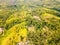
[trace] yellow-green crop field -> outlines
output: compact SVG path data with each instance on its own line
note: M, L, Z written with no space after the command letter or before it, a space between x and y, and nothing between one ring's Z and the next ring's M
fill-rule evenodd
M19 5L21 6L17 5L5 5L7 6L2 5L2 7L0 4L0 45L60 45L60 10L57 10L52 8L40 6L30 6L28 5L29 6L25 5Z

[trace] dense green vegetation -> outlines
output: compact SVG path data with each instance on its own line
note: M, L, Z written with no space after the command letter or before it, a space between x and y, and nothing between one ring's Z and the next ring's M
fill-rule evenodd
M5 5L0 5L0 45L17 45L17 43L21 42L25 42L29 41L29 44L27 45L33 45L31 44L38 45L60 45L60 10L57 10L60 8L56 8L52 7L54 8L50 8L47 6L45 7L40 5L36 6L26 5L7 5L3 6Z

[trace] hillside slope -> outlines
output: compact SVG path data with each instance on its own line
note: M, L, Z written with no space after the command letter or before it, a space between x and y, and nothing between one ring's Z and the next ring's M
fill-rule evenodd
M0 35L0 45L17 45L17 43L21 42L25 42L29 41L30 45L34 44L35 45L60 45L60 12L56 10L51 9L43 7L39 6L41 7L35 7L33 10L32 8L24 9L26 8L23 4L23 6L19 8L22 8L18 10L18 8L14 7L12 9L12 5L11 8L5 7L0 9L0 29L1 27L3 31L1 31L2 33Z

